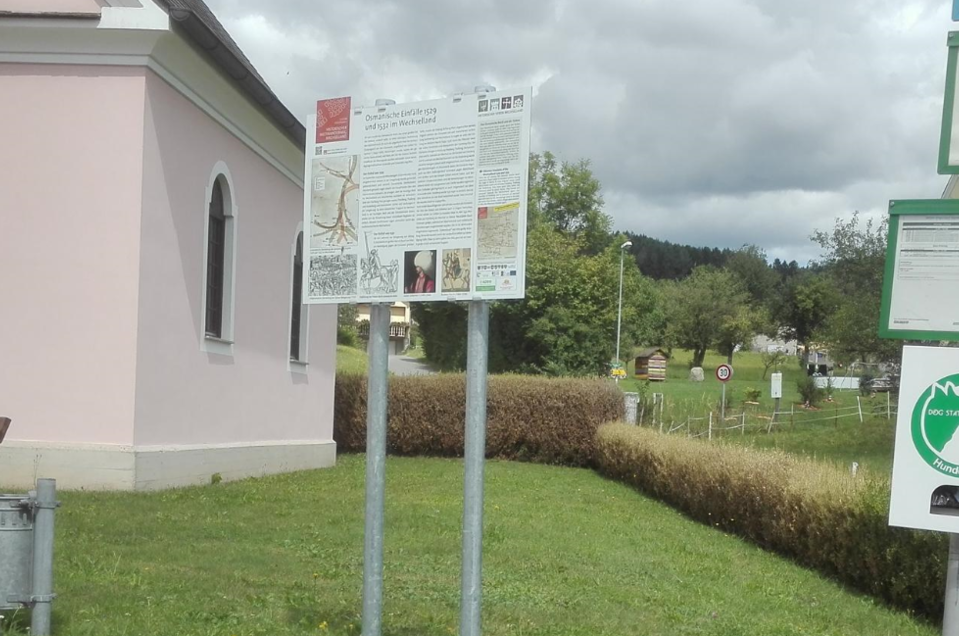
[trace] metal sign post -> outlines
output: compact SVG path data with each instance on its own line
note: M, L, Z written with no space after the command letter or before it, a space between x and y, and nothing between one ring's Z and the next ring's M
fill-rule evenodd
M942 632L943 636L959 636L959 534L949 533L949 551L947 565L947 576L944 603L943 628Z
M388 353L390 318L389 304L377 303L371 306L369 338L368 392L366 471L366 495L365 516L362 636L380 636L382 627L384 509L386 442L387 438L388 372Z
M726 383L733 377L733 368L727 364L722 364L717 367L715 374L717 379L722 383L721 419L723 423L725 420L726 392Z
M464 499L460 636L480 636L481 631L483 506L484 496L484 473L487 403L489 302L473 300L469 305L466 414L464 457Z

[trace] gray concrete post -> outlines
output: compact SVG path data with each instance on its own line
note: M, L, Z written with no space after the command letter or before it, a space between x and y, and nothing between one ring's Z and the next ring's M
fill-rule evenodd
M469 303L466 415L464 458L464 498L460 636L481 636L482 577L482 552L485 448L486 435L489 308L488 302L474 300Z
M34 521L33 588L31 622L31 633L37 636L49 636L51 627L52 602L54 598L53 587L54 525L56 503L56 483L54 479L38 479L37 484L36 509Z
M625 422L630 425L637 425L637 415L639 394L634 392L624 392L625 410Z
M388 354L390 319L389 304L376 303L371 306L369 337L368 396L366 466L366 496L364 542L364 562L362 636L380 636L382 629L384 508L385 474L385 464L387 439L388 373Z

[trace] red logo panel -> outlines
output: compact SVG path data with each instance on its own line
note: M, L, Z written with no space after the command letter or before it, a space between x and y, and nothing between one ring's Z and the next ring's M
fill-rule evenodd
M316 123L316 144L343 141L348 141L350 132L351 97L343 97L318 101L316 109L317 118Z

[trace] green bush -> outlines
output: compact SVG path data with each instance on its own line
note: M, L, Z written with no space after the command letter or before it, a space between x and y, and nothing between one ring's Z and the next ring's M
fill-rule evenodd
M338 325L337 330L337 344L355 348L360 348L361 346L359 337L356 329L345 325Z
M870 396L872 392L871 382L876 378L870 371L865 371L860 375L859 382L859 393L864 397Z
M618 387L605 380L554 379L510 375L489 377L487 408L487 457L576 466L594 465L596 433L599 425L622 418L624 414L623 394ZM391 377L389 391L388 432L388 452L405 455L462 456L465 418L465 375L442 374L433 376ZM366 378L362 376L338 376L336 380L334 437L341 452L364 451L366 442Z
M816 406L825 396L824 391L816 386L814 378L811 376L803 374L797 381L797 389L803 401L811 406Z
M761 399L762 395L762 390L758 388L754 387L750 387L745 389L745 397L746 401L753 402L757 402Z
M861 472L857 478L838 467L773 451L763 451L662 435L647 429L615 424L599 428L595 459L601 473L631 485L683 511L691 517L785 555L889 603L938 621L941 616L948 544L945 535L888 527L888 479Z

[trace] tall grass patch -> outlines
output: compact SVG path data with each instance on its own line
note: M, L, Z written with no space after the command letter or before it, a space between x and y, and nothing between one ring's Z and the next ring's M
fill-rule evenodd
M616 424L599 429L596 456L599 470L607 476L629 484L683 511L688 516L776 551L898 607L938 620L941 616L948 542L942 534L894 528L887 526L889 479L862 471L856 477L835 466L774 451L763 451L663 435L644 429Z
M490 377L488 384L486 453L488 457L574 466L593 466L595 457L596 432L600 425L623 418L623 395L619 388L604 380L580 379L557 379L512 375ZM391 377L389 389L388 432L388 452L405 455L463 456L466 391L465 376L461 374L442 374L434 376ZM349 375L336 378L334 434L339 450L349 452L365 450L367 382L364 376Z

